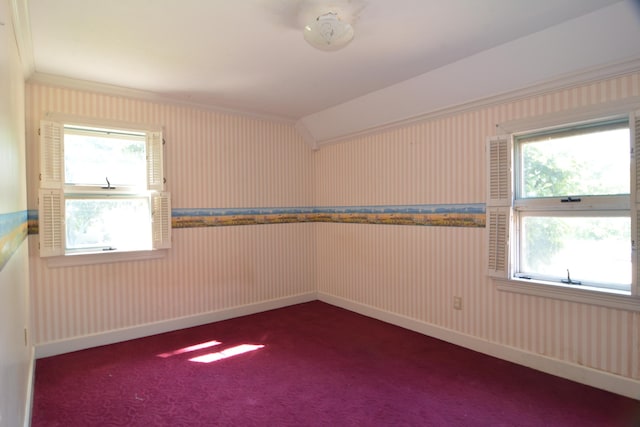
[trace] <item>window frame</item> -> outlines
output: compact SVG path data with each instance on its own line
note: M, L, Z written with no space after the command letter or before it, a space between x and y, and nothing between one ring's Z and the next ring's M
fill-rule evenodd
M563 277L548 276L534 271L523 271L522 263L523 259L523 223L526 217L547 217L573 218L584 217L623 217L631 219L630 199L631 189L631 176L628 177L629 193L617 194L600 194L592 195L579 193L540 197L524 196L524 145L530 143L543 136L562 136L592 133L602 130L630 129L630 122L634 119L628 114L624 114L615 119L597 120L592 120L576 125L561 125L541 132L535 131L520 132L512 134L513 143L513 180L514 184L513 219L514 233L512 237L512 243L514 247L514 254L511 270L512 275L517 278L536 279L541 282L548 283L562 282ZM633 283L629 283L629 292L621 286L611 283L598 283L585 278L580 285L603 290L615 290L629 293ZM567 199L573 197L579 201L575 203L566 203ZM628 151L632 141L628 141ZM631 155L627 150L627 158Z
M635 179L640 176L640 160L636 162L636 153L640 153L640 110L640 96L605 105L593 106L556 114L510 121L496 125L496 135L487 139L487 148L486 257L487 275L499 290L562 300L592 304L635 311L640 311L640 289L638 277L638 254L636 242L640 240L638 229L640 207L637 203L636 193L640 190L640 183ZM583 202L607 210L628 209L631 218L632 282L629 292L584 285L574 285L515 277L515 263L518 256L514 233L520 232L515 221L517 209L522 209L522 203L515 198L515 171L514 136L544 130L558 129L582 124L608 121L618 119L623 116L629 117L629 122L632 142L631 163L631 187L629 196L592 196ZM541 200L534 208L543 213L549 207ZM567 206L567 210L580 210L579 206ZM628 199L623 202L620 197Z
M105 120L75 117L55 114L48 114L40 123L40 184L38 204L39 216L39 245L40 257L48 259L51 265L77 265L119 261L124 260L156 258L171 247L171 222L170 193L165 191L165 180L163 172L163 161L164 143L161 126L152 126ZM146 149L146 187L142 188L123 187L115 192L92 185L87 186L65 185L64 168L64 125L71 126L96 128L135 133L144 133ZM75 198L89 195L104 198L136 195L140 197L148 197L149 202L151 229L151 250L82 251L67 251L66 244L65 203L66 197Z
M519 211L514 208L514 232L513 241L515 242L514 247L513 269L512 274L513 278L531 280L548 284L559 284L564 277L556 276L547 276L542 273L531 271L524 271L521 265L523 256L521 249L523 239L522 222L527 217L537 218L546 217L575 218L601 217L612 218L626 218L631 219L629 210L623 210L619 209L606 211L598 210L579 210L551 211L535 211L531 210ZM588 278L580 278L578 283L574 283L579 289L588 288L605 292L620 292L629 293L634 283L629 283L629 291L625 286L612 283L600 283ZM572 285L570 282L566 285Z

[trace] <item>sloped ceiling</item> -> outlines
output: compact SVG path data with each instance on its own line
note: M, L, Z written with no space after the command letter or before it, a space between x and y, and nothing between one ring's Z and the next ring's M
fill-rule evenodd
M126 89L194 105L293 122L314 148L351 136L449 109L553 82L568 84L574 77L583 79L640 67L640 9L637 0L341 0L139 0L115 1L93 0L12 0L22 53L30 79L62 84L92 86L100 90ZM334 52L315 50L302 39L303 25L325 11L337 11L342 18L353 23L356 38L346 47Z

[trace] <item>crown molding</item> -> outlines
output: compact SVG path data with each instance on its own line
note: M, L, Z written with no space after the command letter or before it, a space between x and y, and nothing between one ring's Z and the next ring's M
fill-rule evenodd
M318 145L316 140L306 126L303 121L299 120L295 123L295 128L298 133L307 143L314 151L319 149Z
M28 82L119 96L196 108L220 113L244 116L249 118L272 121L293 125L300 136L314 151L323 147L407 126L424 121L489 107L524 98L541 95L550 92L569 88L640 71L640 58L631 58L625 60L572 73L519 89L427 112L401 120L385 123L366 129L323 140L316 139L306 126L304 118L296 121L278 116L268 115L230 109L192 102L162 95L152 92L43 73L33 72ZM24 0L11 0L21 2Z
M26 81L35 71L35 63L33 51L33 43L31 35L30 20L28 10L27 0L10 0L10 4L15 37L17 46L23 69L23 74Z
M366 129L323 140L316 140L307 129L313 144L316 149L354 139L372 135L407 126L424 121L467 112L482 108L486 108L521 99L591 83L597 81L604 80L635 72L640 71L640 58L634 57L613 63L595 67L564 75L522 88L483 98L427 112L400 120L386 123ZM303 126L304 118L298 122L302 122L299 126Z
M587 82L637 70L640 57L640 48L636 40L640 39L640 16L631 1L622 1L548 28L477 53L409 79L306 116L301 119L320 147L330 144L427 119L480 108Z
M529 132L533 129L538 130L551 129L558 126L560 122L564 128L568 125L609 119L614 119L628 116L630 112L634 112L640 108L640 96L631 96L617 100L605 103L584 106L566 111L562 111L531 117L509 120L505 122L496 123L496 135L508 135Z
M242 116L248 118L292 125L295 125L295 121L289 118L280 116L240 110L195 102L185 99L165 95L154 92L85 80L72 78L58 75L38 72L36 70L26 82L31 83L104 94L107 95L124 97L147 101L179 106L195 108L207 111L237 116Z

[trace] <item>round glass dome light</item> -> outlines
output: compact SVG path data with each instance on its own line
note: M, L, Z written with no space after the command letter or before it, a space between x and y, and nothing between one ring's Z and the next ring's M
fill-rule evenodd
M353 27L349 24L341 20L335 12L329 12L319 16L313 21L304 27L304 37L307 42L316 48L327 51L337 50L347 45L353 39L354 33Z

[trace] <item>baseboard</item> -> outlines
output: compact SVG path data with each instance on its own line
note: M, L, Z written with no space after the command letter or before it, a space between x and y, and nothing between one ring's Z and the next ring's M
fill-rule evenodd
M31 347L30 351L29 362L29 371L27 381L26 400L25 398L24 416L23 427L30 427L31 425L32 412L34 391L35 379L35 348Z
M590 386L632 398L640 400L640 381L587 367L570 363L538 354L528 352L512 347L502 345L404 316L379 309L365 304L319 292L318 300L370 317L439 339L466 348L501 359Z
M40 344L35 347L35 358L37 359L71 352L75 351L129 340L191 327L275 309L306 302L318 299L316 291L283 298L275 299L239 306L201 314L141 325L129 328L115 330L102 333L83 336L70 339Z
M301 303L318 300L373 318L485 354L587 385L640 400L640 381L528 352L512 347L502 345L377 308L350 300L323 293L310 292L289 297L271 300L190 316L92 335L38 345L32 351L28 398L25 407L25 427L29 426L32 402L34 373L36 359L143 337L271 310Z

